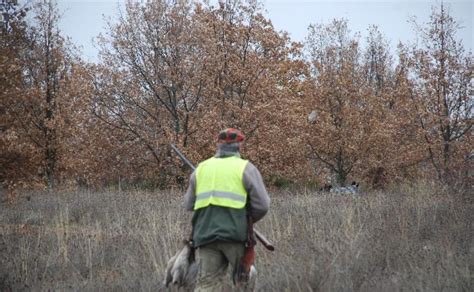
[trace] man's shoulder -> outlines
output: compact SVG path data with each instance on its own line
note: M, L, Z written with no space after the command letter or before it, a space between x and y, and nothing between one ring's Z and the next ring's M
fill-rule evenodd
M198 163L197 167L204 165L208 163L214 159L216 157L210 157Z
M244 174L250 175L254 175L256 173L260 173L258 169L251 161L247 160L246 159L247 163L246 166L244 170Z

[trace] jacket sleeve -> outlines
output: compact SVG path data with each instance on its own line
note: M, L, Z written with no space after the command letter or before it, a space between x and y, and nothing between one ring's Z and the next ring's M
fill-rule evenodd
M250 202L250 213L252 217L254 223L258 221L264 217L269 210L270 202L270 198L265 187L261 174L258 170L253 164L249 162L246 167L244 171L243 178L244 185L248 194Z
M184 208L188 211L193 211L194 207L195 200L196 198L195 193L196 183L196 179L195 170L191 175L189 181L189 185L187 190L185 194L184 203Z

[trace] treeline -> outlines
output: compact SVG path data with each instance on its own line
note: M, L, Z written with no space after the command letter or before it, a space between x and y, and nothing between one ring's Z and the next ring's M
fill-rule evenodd
M341 19L328 24L310 25L305 43L294 43L286 33L277 31L262 13L263 5L257 1L221 1L215 6L197 1L128 1L116 22L108 23L108 32L98 37L100 61L94 64L83 61L78 51L58 29L59 13L53 0L35 1L26 7L12 4L2 25L0 39L0 181L7 187L97 186L125 182L131 184L145 182L157 187L168 187L178 183L190 173L170 150L169 143L176 143L194 163L214 154L217 131L227 127L237 127L246 134L247 140L243 154L257 165L269 183L301 182L321 184L328 182L343 184L350 180L357 180L374 187L419 178L429 178L451 183L472 181L473 65L471 51L467 52L455 36L459 26L443 5L434 7L429 23L413 23L419 42L412 44L399 43L395 54L376 26L369 27L366 40L350 31L348 21Z

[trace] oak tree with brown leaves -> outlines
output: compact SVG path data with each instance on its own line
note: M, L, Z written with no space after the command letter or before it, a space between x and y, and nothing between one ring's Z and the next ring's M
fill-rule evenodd
M413 87L411 92L412 108L416 112L418 124L423 133L427 155L437 174L439 179L448 180L453 178L453 172L463 161L463 157L468 159L472 152L472 132L474 100L472 96L473 90L473 76L472 53L466 53L461 42L457 40L456 33L460 28L458 23L450 16L445 6L441 5L433 9L430 20L426 25L420 25L413 21L422 42L416 45L411 51L410 71L413 75L412 81Z

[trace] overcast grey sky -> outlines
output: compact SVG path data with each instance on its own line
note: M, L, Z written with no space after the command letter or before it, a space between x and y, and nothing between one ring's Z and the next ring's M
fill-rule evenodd
M394 49L399 41L406 42L415 40L412 26L407 20L411 17L416 17L419 23L428 21L432 6L440 3L440 0L346 0L342 1L316 0L265 0L266 16L270 19L277 30L283 30L288 32L294 41L303 41L307 33L307 29L310 24L327 23L334 19L347 18L351 32L361 32L363 37L369 25L378 25L380 30ZM113 17L117 12L118 7L123 4L126 0L58 0L59 8L64 15L60 25L63 33L71 38L74 43L80 47L85 59L89 61L97 61L97 50L93 44L93 38L105 30L104 17ZM445 0L444 2L455 20L463 26L457 35L463 42L466 49L472 51L473 45L473 27L474 5L472 0Z

